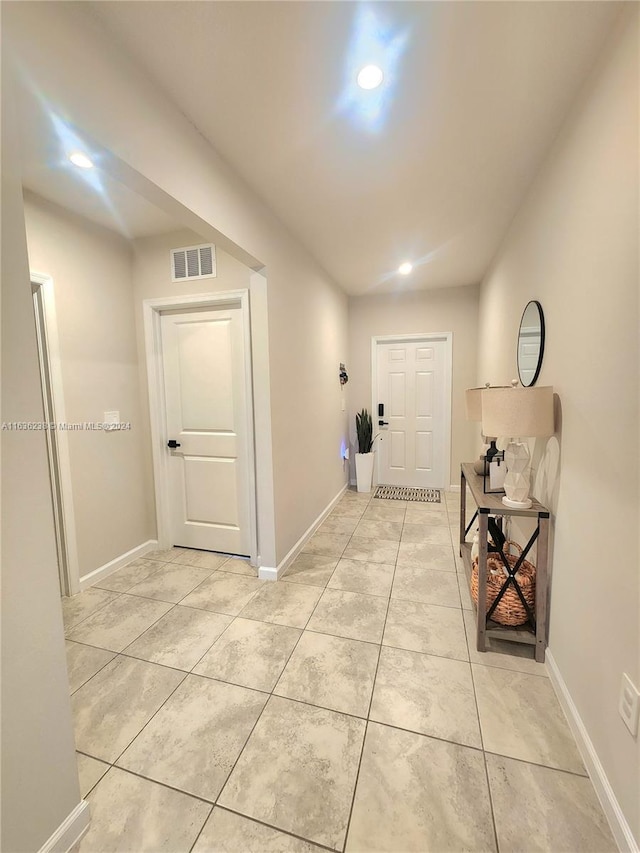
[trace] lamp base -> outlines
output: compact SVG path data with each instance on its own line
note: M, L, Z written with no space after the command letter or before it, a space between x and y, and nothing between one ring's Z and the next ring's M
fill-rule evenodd
M532 500L528 499L524 501L518 501L507 498L505 495L502 499L502 503L506 506L510 508L519 509L529 509L532 505Z

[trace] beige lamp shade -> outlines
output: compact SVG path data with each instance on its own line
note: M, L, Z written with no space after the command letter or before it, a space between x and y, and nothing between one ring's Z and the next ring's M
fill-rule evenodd
M488 383L483 387L468 389L465 391L466 413L466 420L482 422L482 392L491 387ZM493 386L496 388L505 388L509 386Z
M474 388L465 390L466 415L467 420L481 422L482 420L482 400L481 396L483 389L481 388Z
M482 430L487 435L510 437L533 437L554 435L553 386L535 387L488 388L482 390Z

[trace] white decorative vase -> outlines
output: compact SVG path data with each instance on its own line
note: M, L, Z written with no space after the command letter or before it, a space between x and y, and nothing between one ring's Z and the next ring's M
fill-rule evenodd
M374 452L364 453L355 453L356 476L357 484L357 491L367 493L371 491L372 477L373 472L374 456Z

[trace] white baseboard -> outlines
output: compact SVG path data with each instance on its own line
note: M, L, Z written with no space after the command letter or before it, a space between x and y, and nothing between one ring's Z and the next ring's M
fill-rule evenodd
M331 512L342 496L348 487L347 482L304 533L280 562L276 569L260 568L259 577L263 578L262 571L267 572L271 574L265 575L265 579L276 580L281 577L289 566L298 555L308 540Z
M638 853L639 848L628 823L622 811L594 747L551 651L546 649L546 662L550 680L570 726L586 769L592 782L619 849L625 853Z
M89 804L85 799L81 801L41 847L39 853L67 853L80 839L88 829L90 821L90 809Z
M82 590L93 585L100 580L102 580L131 561L142 557L146 554L158 548L158 544L157 540L148 540L148 541L125 553L80 578L80 589Z
M262 580L277 581L278 577L278 569L273 567L260 566L258 572L258 578Z
M446 492L455 492L460 493L460 484L452 484L447 488L442 487L441 491ZM348 482L350 486L357 486L357 482L356 479L352 479ZM377 487L377 484L372 484L371 492L373 493Z

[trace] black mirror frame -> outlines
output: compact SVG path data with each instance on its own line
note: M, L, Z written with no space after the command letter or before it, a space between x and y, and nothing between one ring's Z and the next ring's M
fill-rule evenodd
M536 300L530 300L526 305L521 317L518 331L517 348L517 367L519 380L523 387L532 387L536 384L541 370L545 347L545 324L544 313L540 302ZM536 369L533 377L530 383L525 386L522 381L519 360L519 346L520 332L522 328L522 324L527 310L532 303L537 306L540 322L540 350L538 356Z

